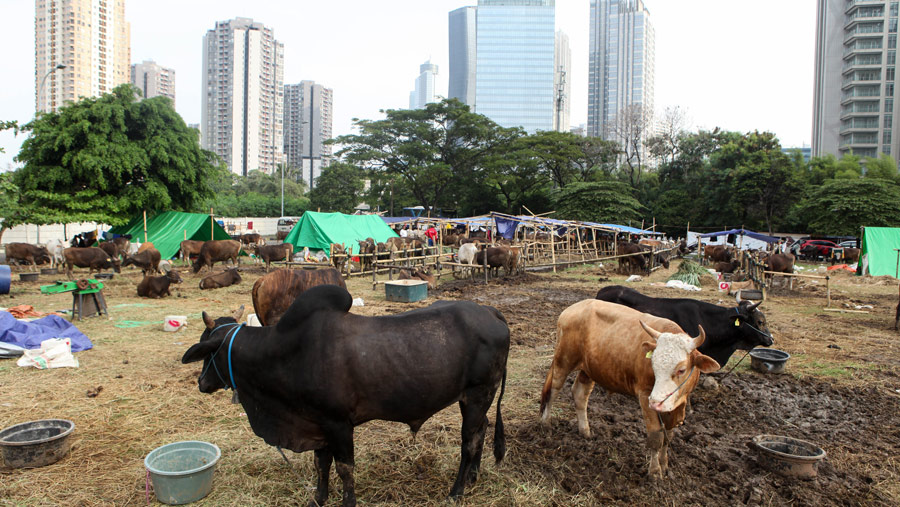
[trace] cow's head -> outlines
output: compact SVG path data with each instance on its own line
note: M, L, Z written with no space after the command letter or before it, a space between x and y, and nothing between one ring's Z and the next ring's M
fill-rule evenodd
M171 283L181 283L183 280L177 270L173 269L171 269L166 273L166 277L168 278Z
M735 310L736 315L733 318L728 316L729 324L739 328L742 336L739 348L743 350L749 350L757 346L763 346L767 347L774 344L773 338L767 326L767 322L765 316L758 308L762 302L755 303L745 300L741 300Z
M655 380L649 399L650 408L659 412L670 412L686 402L687 398L699 379L700 373L710 373L718 370L720 366L715 360L695 350L705 341L705 332L700 325L698 337L692 338L683 333L661 333L641 321L641 325L645 331L654 341L642 342L642 353L646 355L651 362Z
M108 261L111 265L115 273L121 273L121 269L122 263L118 257L113 257L108 259Z
M657 254L657 262L661 264L665 269L669 269L670 265L669 261L668 254L664 253L661 253Z
M227 324L236 324L243 314L244 307L243 305L231 315L213 320L204 310L202 316L205 326L199 342L188 349L182 358L182 363L186 364L202 360L203 366L198 381L199 390L204 393L211 393L231 386L221 375L227 375L228 369L226 353L222 346L227 336L234 332L236 326L232 326ZM214 361L216 365L209 365L210 361Z
M198 256L198 259L193 262L192 265L192 270L194 274L195 274L199 273L202 268L203 264L200 262L200 258Z
M233 280L235 284L240 283L242 280L240 273L240 269L238 268L230 268L226 271L229 271Z

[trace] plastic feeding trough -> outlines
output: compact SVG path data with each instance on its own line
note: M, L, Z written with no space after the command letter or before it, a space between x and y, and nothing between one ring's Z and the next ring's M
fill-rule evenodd
M385 282L385 295L387 301L396 302L415 302L423 300L427 298L427 282L422 280L399 280L393 281Z
M790 356L787 352L775 349L758 349L751 350L749 354L751 358L751 368L762 373L784 373L786 363Z
M757 435L748 445L759 453L761 465L771 470L786 476L804 479L811 479L816 477L818 463L826 457L826 452L815 444L802 440L789 437L773 435Z
M216 445L200 441L183 441L169 444L156 448L147 455L144 462L153 486L155 495L160 502L172 505L178 505L193 502L204 498L211 490L215 466L221 455L220 449Z
M0 447L6 466L16 468L36 468L57 462L70 451L70 436L76 427L72 421L57 419L49 419L28 422L15 425L0 431Z

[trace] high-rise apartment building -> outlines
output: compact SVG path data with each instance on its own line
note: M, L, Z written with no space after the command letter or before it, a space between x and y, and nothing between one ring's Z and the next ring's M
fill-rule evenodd
M479 0L476 17L476 90L475 109L477 113L487 116L503 127L522 127L528 132L553 130L555 111L555 0Z
M321 173L321 168L329 164L332 153L332 146L323 143L332 138L333 106L333 90L313 81L306 80L296 84L284 85L284 152L286 156L286 162L289 166L301 169L301 177L311 189L314 185L315 181Z
M469 6L457 9L449 13L449 81L448 98L454 98L470 106L474 111L475 101L477 40L476 35L476 19L477 7Z
M418 109L423 108L427 103L440 102L435 92L436 79L438 72L438 65L432 64L429 60L420 66L420 75L415 79L414 89L410 94L409 109Z
M645 118L651 118L654 111L654 78L655 36L649 13L642 0L591 0L590 15L589 91L588 100L588 134L614 140L612 133L617 116L638 107Z
M239 17L228 21L217 22L215 28L208 31L203 40L201 132L201 143L203 147L218 154L235 174L247 175L251 170L261 170L271 174L284 159L283 120L284 94L283 73L284 45L275 39L273 30L251 19Z
M893 136L893 128L898 21L898 1L818 0L812 143L812 156L831 154L839 157L850 152L858 156L877 157L880 153L896 155L900 149L898 136Z
M125 20L125 0L35 0L35 78L36 110L41 111L54 111L68 102L74 102L84 97L94 97L109 92L118 85L129 82L130 50L130 26Z
M556 31L555 62L554 66L555 70L554 87L556 94L554 106L554 130L561 132L568 132L570 128L571 88L571 76L572 58L568 35L561 31Z
M172 101L174 108L175 102L175 73L174 69L165 68L157 64L151 60L145 60L141 64L131 64L131 83L142 91L142 98L150 98L158 96L162 96L169 97Z

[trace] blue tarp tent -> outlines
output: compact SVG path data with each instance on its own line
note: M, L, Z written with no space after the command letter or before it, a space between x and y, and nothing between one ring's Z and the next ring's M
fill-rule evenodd
M744 229L733 229L730 230L704 234L700 234L699 237L704 238L708 238L731 235L740 236L744 236L769 243L776 243L781 240L778 238Z

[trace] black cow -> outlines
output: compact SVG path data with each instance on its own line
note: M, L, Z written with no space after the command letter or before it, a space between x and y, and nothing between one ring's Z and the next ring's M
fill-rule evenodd
M743 300L737 307L727 308L692 299L670 298L654 298L646 296L632 289L621 286L609 286L600 290L596 295L596 299L624 305L639 311L674 321L688 334L692 336L699 334L700 324L706 332L706 340L698 350L703 354L715 359L720 365L725 365L731 356L737 349L750 350L757 346L771 346L774 342L768 330L765 317L758 307L761 303L754 304Z
M462 497L465 485L475 483L480 465L488 411L499 386L493 453L498 463L505 455L505 440L500 409L505 383L510 330L499 310L466 301L441 301L424 308L390 316L368 317L348 313L353 299L345 289L334 285L320 285L301 293L276 326L237 328L241 310L234 316L214 320L202 313L206 327L199 342L185 352L181 362L204 361L198 384L204 394L235 387L254 432L269 444L301 452L314 449L318 482L314 502L324 505L328 495L328 479L333 458L343 483L343 506L356 505L354 486L353 428L372 419L405 422L415 434L426 420L445 407L458 402L462 413L461 465L449 495L454 498ZM207 368L212 360L216 368Z

